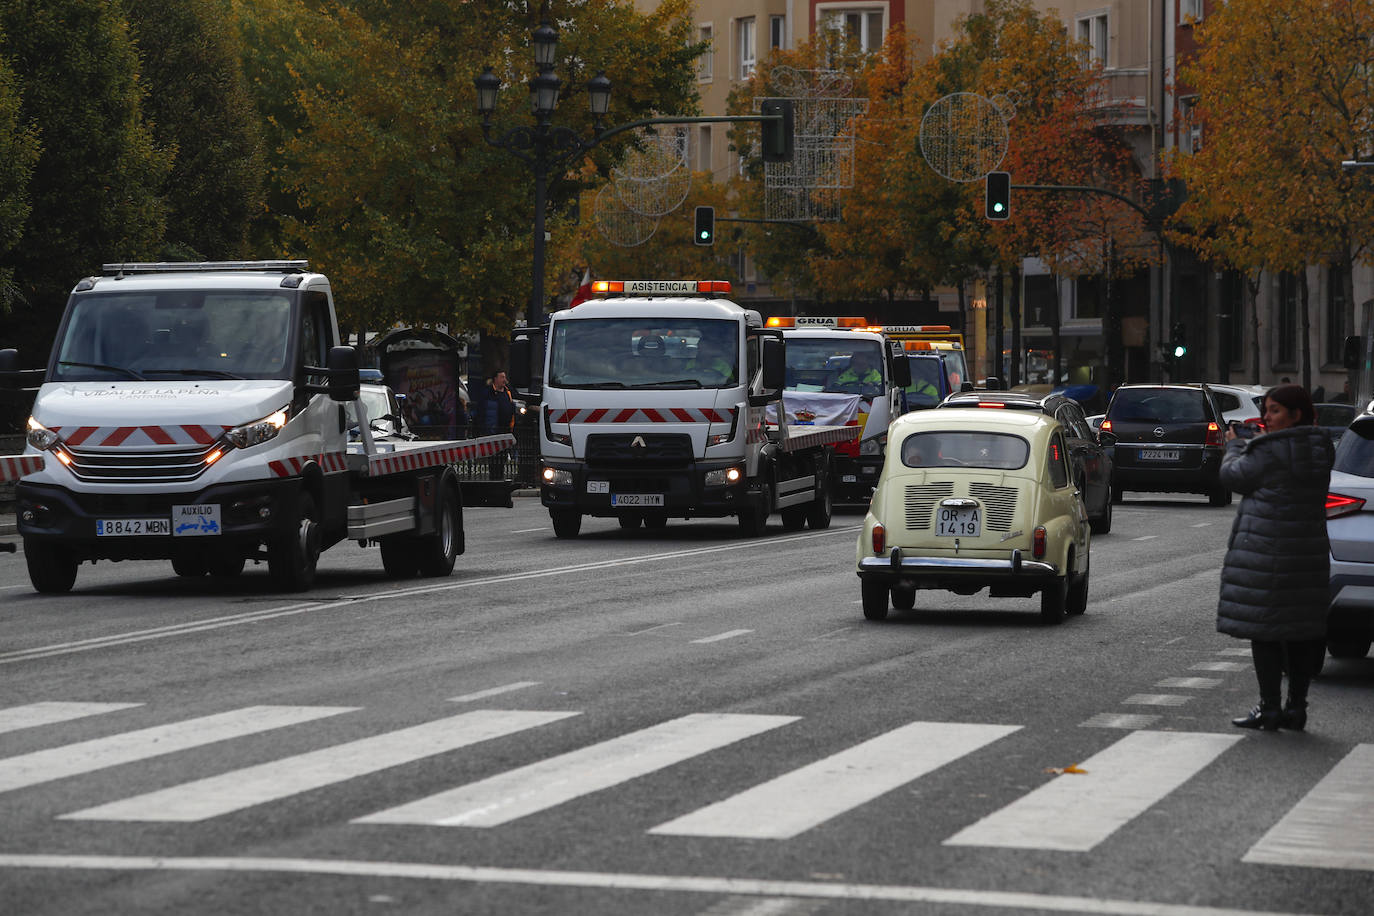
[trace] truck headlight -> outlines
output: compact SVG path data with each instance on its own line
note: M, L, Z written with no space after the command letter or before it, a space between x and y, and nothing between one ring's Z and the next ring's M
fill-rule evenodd
M233 428L226 433L226 437L236 448L247 448L270 440L276 437L289 420L289 406L280 409L260 420Z
M27 422L27 440L30 445L37 449L45 451L50 449L60 441L58 434L48 429L31 415Z
M862 441L860 444L859 454L867 456L879 455L883 455L885 451L886 441L886 434L872 439Z
M571 487L573 483L572 473L567 470L548 467L543 467L541 474L541 478L545 484L557 487Z
M704 486L723 486L739 482L743 477L743 473L740 467L730 467L708 471L704 476Z

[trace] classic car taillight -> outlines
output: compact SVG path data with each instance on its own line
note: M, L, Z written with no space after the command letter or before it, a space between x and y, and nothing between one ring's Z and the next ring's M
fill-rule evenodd
M1326 498L1325 505L1326 519L1332 519L1341 517L1359 512L1365 504L1365 499L1329 492Z
M875 524L872 529L872 547L875 555L882 555L885 551L885 528L880 524Z
M1209 421L1207 428L1204 446L1219 446L1223 445L1222 436L1218 424L1214 421Z
M1037 559L1043 559L1046 553L1047 545L1046 530L1043 526L1039 526L1034 529L1033 536L1033 556Z

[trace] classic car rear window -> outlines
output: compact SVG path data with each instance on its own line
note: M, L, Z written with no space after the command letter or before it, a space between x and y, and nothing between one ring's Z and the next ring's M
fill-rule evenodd
M1031 447L1025 438L1009 434L972 431L916 432L904 439L901 448L901 461L907 467L969 467L1010 470L1025 467Z

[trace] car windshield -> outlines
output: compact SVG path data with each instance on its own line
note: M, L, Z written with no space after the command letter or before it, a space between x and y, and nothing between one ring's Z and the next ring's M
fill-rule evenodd
M786 349L786 390L806 392L828 392L870 395L881 391L883 380L883 351L878 341L868 338L853 339L788 337Z
M386 388L363 385L360 389L359 399L363 404L370 422L375 422L392 413ZM350 401L344 404L346 417L351 426L356 426L358 421L355 403Z
M941 360L937 357L920 357L912 356L907 359L911 369L911 384L906 388L907 404L909 409L935 406L940 400L940 387Z
M1155 423L1166 422L1200 422L1206 419L1206 415L1201 391L1158 389L1118 389L1110 407L1108 417L1114 421Z
M1356 422L1341 436L1337 445L1333 470L1358 476L1374 478L1374 418L1363 418Z
M550 343L549 385L564 388L645 388L668 389L727 388L739 385L739 351L738 324L726 319L639 317L588 319L566 319L555 322Z
M156 380L222 378L284 378L288 368L288 348L292 293L279 291L181 290L117 293L87 293L74 295L62 337L56 346L57 362L51 378L56 381Z
M1029 443L1024 438L1010 434L975 431L914 432L904 440L901 447L901 459L904 465L912 468L960 466L991 469L1014 470L1025 466L1029 456Z

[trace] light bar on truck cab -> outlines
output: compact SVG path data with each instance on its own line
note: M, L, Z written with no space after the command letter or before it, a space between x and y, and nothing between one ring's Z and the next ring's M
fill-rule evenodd
M259 260L255 261L156 262L106 263L102 265L103 272L109 274L135 274L181 272L246 271L308 271L308 260Z
M592 282L592 296L608 297L636 295L647 296L731 294L732 290L730 281L714 280L631 280L625 281L597 280Z
M881 329L886 333L893 335L906 334L945 333L951 332L951 326L945 325L889 325Z
M862 317L788 316L767 318L766 326L773 328L819 328L868 330L869 326L867 319Z

